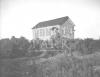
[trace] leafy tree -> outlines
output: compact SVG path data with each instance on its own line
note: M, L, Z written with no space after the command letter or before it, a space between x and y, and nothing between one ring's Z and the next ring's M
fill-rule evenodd
M12 52L13 45L11 41L8 39L2 39L0 42L0 53L1 57L0 55L1 58L6 58L10 57L10 55Z
M25 38L24 37L16 38L14 36L10 39L6 38L8 39L1 39L0 42L0 57L3 58L14 58L21 57L25 56L25 55L27 52L30 45L29 41Z
M28 49L30 45L29 41L23 37L18 38L12 37L11 40L13 44L13 48L12 49L13 51L11 55L13 57L21 57L25 56L28 51Z

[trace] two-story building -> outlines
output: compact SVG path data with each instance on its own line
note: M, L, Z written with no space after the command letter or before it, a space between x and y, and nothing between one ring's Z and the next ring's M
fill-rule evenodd
M66 17L63 17L55 19L42 22L38 23L37 25L32 28L33 32L33 39L39 38L40 39L45 40L49 40L51 36L55 34L55 30L53 30L51 29L57 28L63 37L69 38L70 39L74 39L74 27L75 25L68 16L64 16Z

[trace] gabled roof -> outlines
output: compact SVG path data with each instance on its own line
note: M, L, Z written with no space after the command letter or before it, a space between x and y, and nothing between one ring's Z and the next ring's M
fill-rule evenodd
M55 19L42 22L38 23L37 25L32 28L32 29L44 27L57 25L61 25L65 23L69 17L68 16L64 16L66 17L63 17Z

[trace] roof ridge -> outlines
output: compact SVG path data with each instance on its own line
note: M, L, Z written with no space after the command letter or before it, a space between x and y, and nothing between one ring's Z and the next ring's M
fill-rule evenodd
M67 18L69 16L64 16L66 17L62 17L51 19L39 22L39 23L44 22L46 22L56 20L64 18Z
M64 17L56 18L54 19L41 22L39 22L36 26L35 25L32 29L44 27L56 25L59 24L57 25L61 25L70 17L66 16Z

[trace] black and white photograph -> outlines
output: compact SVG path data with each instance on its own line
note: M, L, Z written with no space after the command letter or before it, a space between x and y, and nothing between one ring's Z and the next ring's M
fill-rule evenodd
M100 77L100 0L0 0L0 77Z

